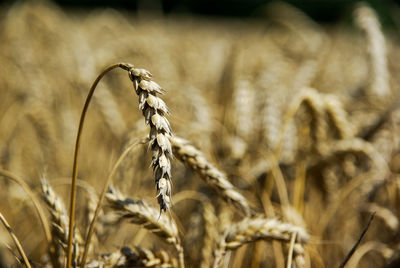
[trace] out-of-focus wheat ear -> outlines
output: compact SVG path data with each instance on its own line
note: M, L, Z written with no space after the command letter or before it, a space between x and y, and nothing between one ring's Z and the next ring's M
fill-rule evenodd
M55 254L54 258L58 260L57 266L62 268L63 261L62 256L62 252L67 241L67 235L68 221L68 217L65 210L64 205L61 201L56 195L45 178L41 178L42 193L42 197L45 202L48 206L51 216L51 226L53 237L52 243L55 249L54 255Z
M371 93L380 97L384 97L390 94L389 73L387 63L387 53L385 39L377 16L374 10L366 4L359 4L354 12L354 16L356 23L364 32L367 39L371 68L371 76L370 87Z
M55 254L59 261L60 268L63 264L62 252L65 251L68 239L68 217L63 201L59 198L45 178L41 178L42 193L42 197L45 202L48 206L51 215L51 219L53 238L53 244L56 249ZM74 233L74 239L73 244L74 246L75 258L74 260L77 264L80 253L79 249L82 244L83 240L79 232L75 228Z
M51 127L50 122L52 122L51 118L48 117L49 113L43 112L42 103L38 104L37 102L33 102L32 105L33 107L27 115L27 119L30 121L33 126L39 142L42 148L44 155L45 159L52 159L52 161L47 161L51 163L46 163L46 167L55 170L59 164L58 160L55 140L54 139L55 135Z
M180 267L184 267L184 259L183 250L178 233L178 229L172 218L168 217L168 215L164 213L160 214L159 210L150 206L146 202L139 200L134 200L126 197L112 187L109 187L106 197L112 209L120 214L122 218L129 220L132 223L137 224L148 230L174 246L178 253Z
M361 174L352 179L352 181L341 188L337 193L336 200L326 207L324 212L320 217L318 226L321 234L325 231L331 221L339 208L341 208L343 203L354 190L357 189L361 197L365 197L384 182L388 177L390 173L390 170L386 162L380 153L376 151L373 145L359 138L355 138L353 139L343 140L336 142L331 145L327 155L324 155L320 162L330 163L337 156L349 153L366 156L370 159L373 164L370 171L368 172L368 176L364 174Z
M381 255L385 259L387 266L385 267L398 267L398 265L399 253L398 249L392 249L386 244L376 240L366 242L359 246L347 263L345 267L354 268L361 267L360 262L363 257L369 252L373 251Z
M205 98L206 93L198 88L194 87L190 85L185 86L185 91L188 93L183 95L185 104L189 106L192 111L193 109L193 116L188 123L188 131L190 128L190 136L200 142L202 146L208 150L212 150L214 147L213 141L209 139L204 139L203 137L212 135L212 132L215 131L215 125L214 112L207 98Z
M280 159L281 154L284 142L284 137L283 133L286 133L288 127L290 123L294 118L302 104L306 105L309 109L315 121L316 128L313 134L316 140L316 147L321 150L323 149L318 147L318 146L322 145L317 141L324 141L326 138L326 123L324 119L323 112L323 107L324 99L318 91L312 88L304 87L299 92L292 100L289 104L285 114L284 115L282 120L281 131L282 135L279 142L274 154L276 159Z
M268 219L261 217L257 217L255 218L245 218L241 221L229 227L225 232L219 242L214 254L215 257L213 267L217 267L228 250L233 250L240 247L246 243L250 243L259 240L275 240L289 242L293 233L297 233L296 242L301 243L307 243L309 236L306 231L302 228L289 223L284 223L276 219Z
M150 138L149 146L153 153L151 165L154 171L158 202L162 211L169 210L171 205L171 165L170 160L172 156L172 151L169 137L172 136L172 131L169 122L165 116L169 114L168 108L163 100L156 95L159 94L163 94L164 90L156 83L151 79L152 75L148 70L136 68L132 65L129 69L129 77L133 83L134 89L139 98L139 108L142 112L145 119L145 123L150 126L149 138Z
M90 224L92 220L94 217L99 199L93 187L87 187L86 189L88 192L88 199L86 205L86 219L87 229L86 233L88 233L89 232ZM91 239L89 242L88 249L90 251L96 246L99 241L97 236L96 239ZM103 227L99 225L102 223L101 218L104 214L102 208L100 208L98 217L100 218L97 222L101 223L96 226L100 229ZM89 241L84 241L86 243ZM97 232L94 233L97 234Z
M108 88L105 87L99 90L96 95L94 101L101 107L100 112L105 122L108 126L109 130L113 133L115 137L120 137L126 132L127 128L126 123L122 115L119 110L118 106L113 95Z
M321 160L325 162L329 161L335 157L342 154L349 153L359 154L367 156L373 163L376 169L380 171L379 177L380 175L382 181L384 181L390 171L387 163L381 154L376 150L372 144L363 140L359 138L351 138L353 139L342 140L335 142L330 146L326 153L322 155Z
M398 217L388 208L379 205L375 203L369 203L364 205L364 210L369 211L371 213L375 213L375 216L380 218L390 230L394 233L398 231L400 225Z
M187 141L181 138L175 137L171 137L172 148L175 156L192 170L199 174L200 177L229 203L233 205L247 216L250 216L254 214L249 205L245 197L230 183L225 174L220 171L216 168L204 157L202 153L193 146Z
M218 228L217 230L218 223L218 219L216 216L214 206L208 202L203 202L203 215L205 226L205 233L202 246L201 253L201 262L200 267L205 268L210 268L211 264L213 249L215 245L216 241L215 240L218 235Z
M50 256L54 255L53 254L54 249L51 244L53 239L51 232L50 225L47 219L44 211L37 198L29 186L25 181L14 174L8 171L1 169L0 170L0 176L2 176L13 181L19 185L20 185L23 190L24 190L31 200L36 210L41 221L44 232L49 249L48 251ZM52 259L54 263L57 261Z
M24 262L24 264L27 268L31 268L31 266L29 260L26 255L24 250L23 250L22 246L14 232L4 217L0 211L0 220L9 233L13 240Z
M166 251L161 250L161 251L154 252L151 250L139 247L132 248L124 247L119 250L115 252L108 254L102 254L98 260L93 260L89 262L86 266L89 268L112 267L161 267L166 268L173 267L177 267L177 260L169 255Z
M352 124L348 120L346 111L344 110L341 101L337 97L332 94L326 94L324 97L324 109L328 116L330 116L335 127L339 133L341 139L348 139L354 137L355 133L355 130Z
M275 87L274 90L269 90L266 85L268 85L268 79L263 78L258 83L262 84L259 89L263 90L257 95L260 100L258 104L258 111L260 118L260 127L261 135L265 144L265 148L269 151L274 151L279 143L281 135L280 131L282 123L282 96L283 88ZM267 78L269 78L267 74L264 74Z
M235 122L236 134L242 138L247 141L254 129L254 120L253 118L257 96L256 92L252 86L250 82L248 77L243 77L239 79L236 79L234 84L233 103L233 107Z

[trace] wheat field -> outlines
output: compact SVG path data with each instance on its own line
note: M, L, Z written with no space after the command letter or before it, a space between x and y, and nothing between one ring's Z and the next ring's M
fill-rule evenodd
M0 267L207 267L398 267L400 260L400 100L400 36L395 30L382 30L378 16L372 8L364 4L355 5L347 18L330 25L320 25L292 6L276 3L263 7L267 17L255 19L221 19L180 15L166 17L142 12L136 14L109 9L84 10L63 9L48 1L22 1L0 8L0 218Z

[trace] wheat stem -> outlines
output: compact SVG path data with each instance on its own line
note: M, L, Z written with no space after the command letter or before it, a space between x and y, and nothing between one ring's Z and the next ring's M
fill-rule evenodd
M289 250L288 251L287 265L286 268L291 268L292 264L292 260L294 248L296 238L297 234L298 233L294 232L291 237Z
M67 257L67 262L66 267L70 268L72 263L72 250L73 230L75 219L76 195L76 187L77 177L78 161L81 136L86 115L88 108L97 85L102 78L110 71L116 68L126 68L127 65L123 63L119 63L110 66L100 73L93 83L90 89L85 102L80 118L78 130L76 140L74 154L71 188L70 197L70 204L69 223L68 234Z
M0 213L0 219L3 224L9 233L13 240L20 254L24 261L24 263L27 268L31 268L30 262L29 261L19 241L11 227L9 225L5 218L3 216L1 212Z

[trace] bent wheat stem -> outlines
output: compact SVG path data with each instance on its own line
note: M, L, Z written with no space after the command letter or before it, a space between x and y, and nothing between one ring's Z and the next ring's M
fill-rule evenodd
M77 134L74 152L71 188L70 201L69 223L68 234L67 261L67 268L71 267L72 261L72 248L73 233L75 217L76 197L76 192L77 174L79 151L82 131L87 111L91 100L98 83L108 72L116 68L120 68L127 69L127 65L123 63L119 63L110 66L100 73L92 85L87 96L81 115Z
M75 147L70 200L70 215L68 241L67 260L67 268L71 267L72 260L72 244L73 234L72 232L75 218L76 196L76 188L78 161L80 142L85 118L91 100L98 83L108 72L116 68L120 68L129 72L129 76L134 85L135 92L139 97L139 108L142 112L145 118L146 124L150 124L150 147L153 152L152 165L155 175L155 179L157 190L157 195L161 210L165 211L169 209L170 205L171 183L171 174L170 159L172 155L172 149L168 138L172 135L171 129L168 121L164 115L168 113L168 109L163 101L155 95L164 92L159 85L151 80L152 74L146 70L135 68L132 64L124 63L119 63L110 66L100 73L92 85L87 96L81 115L78 130ZM88 231L92 233L93 229Z

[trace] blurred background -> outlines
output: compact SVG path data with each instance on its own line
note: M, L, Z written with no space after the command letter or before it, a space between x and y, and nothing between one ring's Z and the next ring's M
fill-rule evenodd
M161 13L165 15L182 14L188 14L205 16L234 17L248 18L261 17L265 17L265 7L274 0L221 0L217 1L205 0L200 1L186 0L139 0L95 1L85 0L81 1L73 0L56 0L55 3L65 8L94 8L107 7L126 10L132 12L144 11ZM353 0L289 0L281 2L287 3L301 10L313 19L319 22L324 23L334 22L346 16L351 10L353 5L361 1ZM394 14L398 8L399 0L367 0L363 2L370 4L379 15L384 25L393 25L395 18ZM2 2L9 4L16 1L4 0Z
M195 1L2 1L0 8L0 169L8 171L25 181L38 199L43 197L39 180L45 176L63 202L67 205L74 147L80 113L91 83L104 68L118 62L129 62L152 73L153 80L165 88L166 94L161 96L171 111L168 117L175 135L188 140L201 150L206 158L222 171L258 214L292 223L306 229L312 237L305 247L306 267L334 267L339 265L356 241L374 210L376 217L349 267L397 267L400 260L400 75L400 6L395 0L345 1L324 0L258 1L253 0ZM79 166L78 217L77 229L84 235L88 225L88 216L108 174L123 150L149 132L138 106L138 100L126 71L115 70L105 76L94 95L84 129ZM174 159L172 164L174 215L177 220L185 251L187 267L210 267L215 245L225 229L244 218L195 173ZM20 186L3 175L0 179L0 211L10 223L31 260L39 267L49 267L45 238L30 199ZM114 186L132 198L145 200L152 206L157 207L153 175L150 167L151 153L144 144L135 148L123 162L113 181ZM140 246L154 251L162 249L175 259L174 249L155 236L134 225L104 220L100 224L106 231L96 233L98 241L90 255L90 260L101 259L101 254L116 252L124 246ZM225 260L227 267L284 267L288 250L287 244L258 241L232 252ZM6 230L0 227L0 267L18 266L12 252L16 252ZM104 216L113 212L105 205Z

